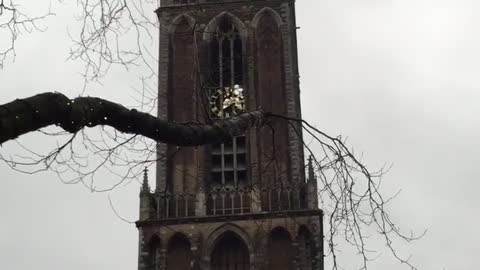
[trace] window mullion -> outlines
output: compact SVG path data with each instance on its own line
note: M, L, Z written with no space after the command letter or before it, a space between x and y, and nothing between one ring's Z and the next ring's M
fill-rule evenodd
M224 86L223 82L224 78L224 70L223 47L223 43L224 37L220 37L218 41L219 51L219 85L222 92L224 91ZM223 95L220 95L220 104L224 104L223 103ZM221 114L223 117L223 106L221 105L220 108Z
M221 145L221 172L222 184L224 187L225 183L225 145L223 142Z
M223 83L224 77L224 69L223 48L223 44L224 38L225 37L221 36L218 41L219 53L219 84L221 90L224 91L224 87ZM222 186L226 185L225 184L225 145L223 142L220 147L221 147L221 153L220 151L221 161L221 178ZM223 95L220 95L220 110L222 117L223 115Z
M233 139L233 147L232 145L233 153L233 170L234 182L234 186L236 187L238 183L237 166L237 141L235 137Z
M229 86L233 88L235 84L235 60L234 41L234 37L230 35L229 39L230 53L230 76L231 82ZM237 146L236 139L234 136L232 144L233 164L233 174L234 186L236 187L238 183L237 161ZM234 32L234 27L232 24L232 28L231 30L233 34Z
M234 47L234 38L232 37L229 38L230 46L230 71L231 69L230 75L231 83L230 87L233 87L235 84L235 64Z

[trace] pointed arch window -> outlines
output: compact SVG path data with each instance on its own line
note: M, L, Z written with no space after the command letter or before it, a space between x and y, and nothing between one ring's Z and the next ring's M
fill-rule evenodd
M150 240L148 250L148 256L147 265L148 263L150 269L155 270L159 270L160 268L160 256L161 242L159 238L155 236Z
M281 115L288 115L288 111L287 107L288 101L285 85L283 55L283 43L282 32L275 15L274 11L261 12L258 17L255 32L255 52L257 105L266 111ZM287 122L280 119L274 119L269 126L265 126L259 130L258 135L259 146L258 156L260 171L260 180L262 184L267 185L275 183L287 183L291 181L290 173L289 126Z
M270 234L268 251L267 256L268 269L283 270L293 270L294 268L293 264L294 258L294 252L292 244L292 239L288 231L284 228L278 227L273 230Z
M214 249L211 255L211 270L245 270L250 269L249 252L247 247L243 241L235 233L231 232L227 232L223 235L220 238L216 244Z
M314 239L312 234L306 226L302 225L300 228L298 236L298 247L300 251L299 262L301 269L310 270L317 269L316 265L316 260L315 255L316 251Z
M166 263L166 270L185 270L192 269L193 261L193 255L191 249L191 245L189 239L183 234L178 233L172 237L169 242L167 250Z
M213 119L225 118L233 116L244 111L245 107L244 90L244 67L242 38L239 30L228 16L223 16L217 24L209 44L209 56L208 83L210 114ZM245 136L238 136L225 143L212 146L210 182L211 186L219 186L236 187L245 183L247 179L246 139Z

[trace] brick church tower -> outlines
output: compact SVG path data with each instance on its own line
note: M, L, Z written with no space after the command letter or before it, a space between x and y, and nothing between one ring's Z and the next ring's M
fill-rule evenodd
M263 128L254 129L223 144L181 148L159 144L155 192L150 190L146 174L140 196L140 220L136 223L139 230L139 270L184 270L188 269L209 270L302 270L323 269L323 238L322 211L318 209L317 184L311 162L305 162L300 125L282 120L274 120ZM156 12L160 22L158 117L172 121L208 123L243 112L260 109L294 118L301 118L296 35L295 8L293 0L161 0L161 6Z

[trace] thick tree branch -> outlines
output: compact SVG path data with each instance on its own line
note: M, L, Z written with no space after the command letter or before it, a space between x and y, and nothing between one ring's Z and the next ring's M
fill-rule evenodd
M134 109L129 109L119 104L96 97L79 97L72 100L60 93L47 92L23 99L18 99L6 104L0 105L0 144L16 138L21 135L52 125L56 125L71 133L75 133L86 127L92 127L100 125L108 125L123 133L142 135L159 142L181 146L195 146L222 142L232 137L245 133L249 128L262 126L268 118L268 114L261 111L255 111L246 113L210 124L190 123L176 123L165 121L146 113L140 112Z

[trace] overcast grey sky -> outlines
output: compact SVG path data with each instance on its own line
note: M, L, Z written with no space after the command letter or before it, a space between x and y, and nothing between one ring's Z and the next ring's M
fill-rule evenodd
M399 226L420 231L426 227L429 231L424 239L400 250L413 255L412 261L421 269L443 269L466 270L475 269L480 236L476 229L476 212L480 204L477 196L480 156L479 142L480 132L478 117L480 113L480 33L480 1L469 0L298 0L297 14L302 96L303 116L332 135L342 134L373 169L391 163L394 168L384 177L386 193L403 190L389 210ZM91 193L82 185L63 185L54 174L48 173L29 175L19 174L0 163L0 268L16 270L37 269L137 269L137 231L134 225L119 220L112 211L106 194ZM60 7L56 17L48 20L48 32L35 33L19 40L16 61L0 71L0 103L46 91L56 91L75 96L81 91L81 64L65 61L70 44L65 29L73 17L66 7ZM88 93L128 104L134 104L132 89L138 74L114 70L104 85L94 85ZM138 214L138 184L132 183L109 193L118 212L127 219L134 221ZM372 265L372 269L406 269L385 255ZM30 144L41 145L47 141L41 136L27 136L21 139ZM347 266L350 257L346 254L341 257Z

